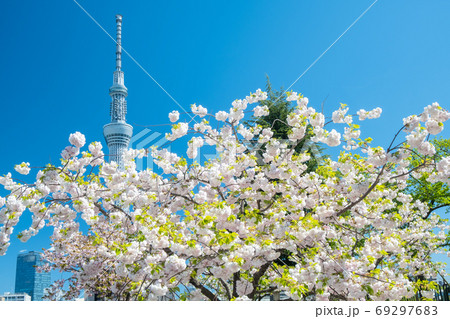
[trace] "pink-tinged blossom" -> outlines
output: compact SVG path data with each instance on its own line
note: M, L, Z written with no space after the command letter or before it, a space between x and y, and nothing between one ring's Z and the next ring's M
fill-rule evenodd
M93 158L89 161L89 165L96 166L100 165L103 163L104 159L104 154L102 150L102 146L101 143L98 142L94 142L90 144L88 148Z
M84 146L86 142L85 136L81 133L80 132L76 132L72 134L70 134L69 141L71 144L78 148L80 148Z
M406 136L407 143L413 148L417 148L418 147L425 141L427 134L428 133L424 130L422 130L420 131L416 130Z
M92 154L94 156L103 156L102 148L102 144L98 142L93 142L88 146L89 150Z
M79 148L72 146L67 146L61 153L61 157L66 160L70 160L69 159L74 157L78 155L79 153Z
M449 112L441 107L441 106L436 102L431 105L428 105L424 110L423 116L423 120L424 122L428 119L434 120L438 122L444 122L450 119L450 112Z
M418 152L424 155L426 155L430 156L435 154L436 152L434 145L433 146L430 142L424 141L426 142L422 142L417 149L418 149Z
M316 301L329 301L330 295L330 293L326 292L322 294L317 294L316 297Z
M178 111L171 111L173 112L169 113L169 116L170 122L174 123L174 122L178 121L179 117L179 115L180 115Z
M101 170L102 174L109 175L111 175L117 172L118 164L114 162L110 163L106 163L102 166Z
M246 280L240 280L237 282L237 286L236 290L239 296L241 296L241 297L249 294L253 291L253 287L252 283Z
M437 168L436 181L440 181L444 183L449 183L450 181L450 156L448 156L443 158L437 163L436 168Z
M172 274L177 273L185 269L186 267L186 261L183 259L175 255L172 255L167 258L165 262L165 268L167 272Z
M425 124L428 132L433 135L439 134L443 130L444 126L442 122L439 122L435 120L429 119Z
M407 132L411 132L417 128L419 128L418 127L420 123L420 119L418 116L414 115L411 115L406 118L403 119L403 123L405 127L405 131Z

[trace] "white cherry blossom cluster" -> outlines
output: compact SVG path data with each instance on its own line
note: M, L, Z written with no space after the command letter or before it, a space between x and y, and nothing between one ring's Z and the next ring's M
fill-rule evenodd
M200 105L193 104L192 106L191 104L191 109L193 113L200 116L201 117L203 117L207 115L207 109Z
M409 133L406 138L409 147L416 148L420 154L430 156L434 155L436 151L435 148L427 139L429 135L435 135L441 133L444 127L444 122L450 119L450 113L439 106L436 102L426 107L421 115L413 115L403 118L404 130ZM421 126L421 122L425 122L425 126Z
M382 112L382 109L379 107L376 108L370 111L365 111L367 110L362 109L357 112L358 117L359 115L359 120L362 121L366 119L375 119L380 117Z
M224 122L226 121L228 117L228 113L224 111L220 111L215 114L215 115L216 120L219 121Z
M171 121L172 123L178 121L179 119L180 114L179 113L178 111L173 111L170 113L169 114L170 123Z
M172 130L171 134L167 133L165 137L167 140L172 141L184 136L188 133L188 129L189 129L188 123L182 122L175 124L172 126Z
M19 173L23 175L28 175L31 169L30 170L30 166L29 168L30 163L21 162L23 163L16 165L15 165L14 169Z
M269 110L267 106L256 106L253 110L255 118L256 117L260 117L269 115Z
M341 107L337 110L332 113L332 121L335 123L346 123L348 124L352 122L352 116L350 115L346 115L349 109L345 104L341 104Z
M70 134L69 138L69 142L73 145L78 148L80 148L84 146L86 142L85 136L79 132L74 132L76 133Z

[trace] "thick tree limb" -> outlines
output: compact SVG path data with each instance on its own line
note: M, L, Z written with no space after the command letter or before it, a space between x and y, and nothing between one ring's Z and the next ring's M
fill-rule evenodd
M193 278L191 276L189 283L193 285L195 288L200 289L201 293L205 296L212 301L219 301L219 300L216 295L215 295L209 290L198 282Z
M259 284L259 282L261 278L265 273L272 263L272 261L270 261L265 264L261 266L261 267L253 276L253 280L252 284L253 286L253 290L248 296L249 299L253 299L255 295L257 292L257 288Z
M379 182L380 178L383 173L386 166L387 165L384 165L378 175L376 179L366 192L362 195L354 202L348 205L341 210L336 214L336 216L340 216L341 215L352 208L360 202L369 195Z
M423 217L423 219L427 219L431 214L433 211L438 209L441 208L448 206L450 206L450 204L444 204L440 205L430 209L425 217Z
M223 287L225 288L228 300L232 299L231 298L231 294L229 288L227 284L223 279L219 278L219 280Z
M239 280L240 276L240 272L237 272L233 274L233 286L232 297L236 298L239 297L237 293L237 281Z

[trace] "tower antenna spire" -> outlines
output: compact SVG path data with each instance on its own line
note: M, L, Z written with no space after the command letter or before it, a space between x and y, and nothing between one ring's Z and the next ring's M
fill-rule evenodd
M116 63L116 70L119 71L121 70L121 65L122 61L121 60L122 48L121 43L122 15L118 14L116 16Z

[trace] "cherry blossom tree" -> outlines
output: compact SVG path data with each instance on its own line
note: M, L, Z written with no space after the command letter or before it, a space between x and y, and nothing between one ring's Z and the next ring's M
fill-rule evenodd
M266 116L268 107L257 103L266 100L267 94L258 90L244 99L234 101L228 112L220 111L213 116L201 105L192 105L192 110L199 122L194 125L181 121L179 111L170 112L169 119L174 123L167 139L172 141L193 134L187 145L187 158L194 159L202 148L214 148L219 155L203 164L195 162L189 165L187 159L166 149L152 149L152 155L161 173L149 170L137 171L134 159L145 156L145 150L130 150L123 154L125 169L120 171L116 162L106 163L101 143L93 142L86 149L84 136L77 132L69 137L70 146L63 149L61 165L49 165L38 170L34 183L18 182L10 173L0 178L0 182L9 193L5 198L0 197L0 254L5 254L14 228L23 214L32 214L32 226L17 235L24 242L45 227L53 227L52 248L43 253L51 268L72 273L67 282L57 282L50 297L65 286L67 299L77 297L82 290L108 300L154 300L162 297L193 300L259 300L267 295L282 292L295 301L313 296L318 300L396 300L414 295L419 288L425 297L432 297L432 284L414 278L430 278L442 272L443 265L432 261L431 254L443 251L448 227L428 205L404 191L411 176L433 183L450 184L450 157L434 158L435 148L428 140L428 136L440 133L450 113L435 103L424 108L423 114L407 116L388 147L372 146L370 137L362 140L360 126L353 122L380 117L381 109L360 110L354 115L348 114L349 108L344 104L327 118L308 105L308 99L294 92L288 93L286 100L297 104L286 120L290 128L287 141L275 139L270 127L242 125L245 113L249 111L255 116ZM295 153L296 147L307 135L316 143L343 148L337 160L326 159L313 171L307 170L308 152ZM263 163L258 163L255 151L247 147L247 141L257 138L263 147ZM15 166L19 174L30 174L29 162ZM280 253L289 250L291 263L280 262Z

